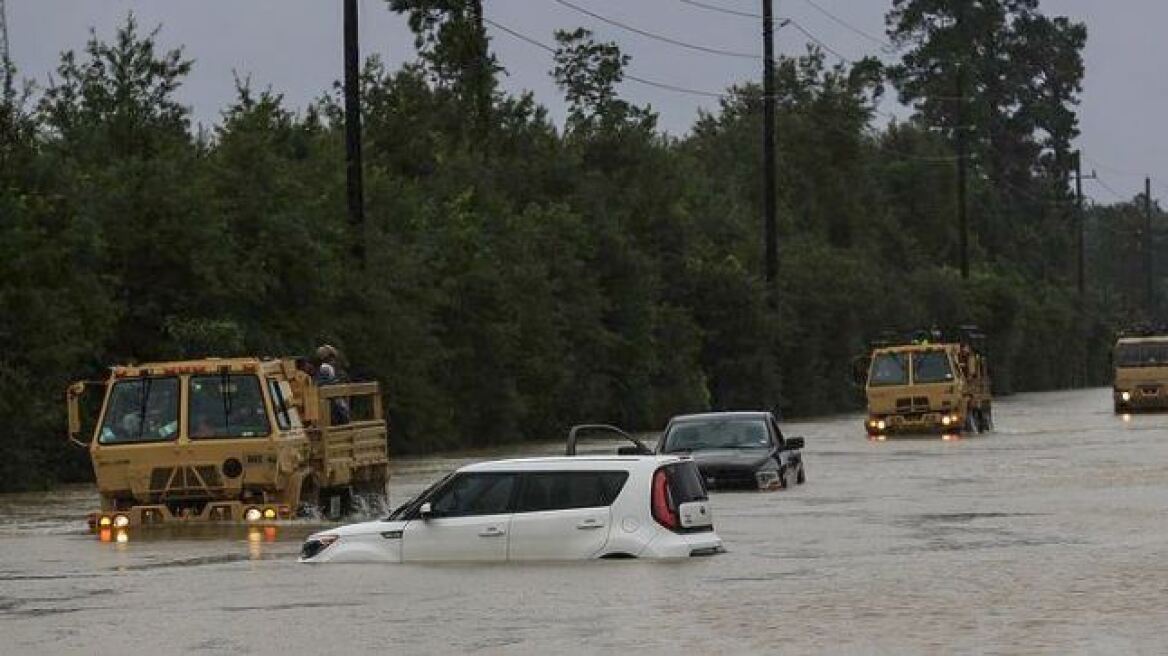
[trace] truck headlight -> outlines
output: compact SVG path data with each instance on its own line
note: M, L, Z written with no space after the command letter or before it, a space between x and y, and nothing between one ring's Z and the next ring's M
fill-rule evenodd
M945 426L949 426L951 422L951 417L948 415L944 415L941 419L941 423Z
M884 430L886 427L886 422L883 420L878 420L876 423L876 428L879 430Z
M116 528L124 528L129 526L130 522L129 517L123 514L119 514L114 516L113 521L113 526Z
M262 513L260 509L255 507L250 507L245 510L244 517L246 521L252 522L260 520L262 517Z
M1128 391L1123 391L1120 395L1121 399L1125 402L1130 401L1131 397L1131 393Z
M779 477L778 472L769 470L755 472L758 489L763 490L777 489L779 486Z

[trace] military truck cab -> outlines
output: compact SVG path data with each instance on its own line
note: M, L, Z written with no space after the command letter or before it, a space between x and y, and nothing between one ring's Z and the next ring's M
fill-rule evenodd
M102 507L88 515L91 528L123 528L180 522L223 521L259 522L279 520L314 511L336 516L351 506L355 495L384 498L388 479L387 431L377 382L318 384L298 366L298 359L231 358L157 363L113 367L107 380L96 383L74 383L68 393L70 439L89 449ZM103 400L89 440L82 440L80 399L87 389L102 388Z
M1113 381L1113 406L1116 414L1143 411L1168 409L1168 330L1142 329L1123 333L1118 339L1113 351L1114 376Z
M887 340L875 343L860 375L863 379L868 411L864 427L869 437L876 438L900 434L937 434L951 436L974 431L980 432L992 429L992 406L989 374L986 359L978 345L978 333L971 329L964 329L953 334L934 331L902 340Z

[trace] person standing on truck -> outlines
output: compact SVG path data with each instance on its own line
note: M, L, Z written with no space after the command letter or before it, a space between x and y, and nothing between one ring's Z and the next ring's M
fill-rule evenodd
M318 362L315 378L315 382L320 386L338 383L343 381L343 372L338 371L339 351L333 346L326 344L318 348L316 354ZM337 397L330 400L330 410L332 417L332 424L341 425L349 423L351 415L346 398Z

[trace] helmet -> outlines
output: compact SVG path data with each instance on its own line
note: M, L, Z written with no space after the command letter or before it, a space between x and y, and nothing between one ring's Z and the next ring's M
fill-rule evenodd
M326 344L319 347L316 352L316 356L319 361L324 362L337 357L337 350L331 345Z

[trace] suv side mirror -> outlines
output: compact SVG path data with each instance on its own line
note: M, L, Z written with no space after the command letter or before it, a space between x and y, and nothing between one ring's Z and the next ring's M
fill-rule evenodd
M432 507L430 502L425 502L420 506L418 510L418 514L419 518L423 520L427 520L433 517L433 512Z
M785 439L782 450L795 450L804 449L805 441L803 437L793 437Z

